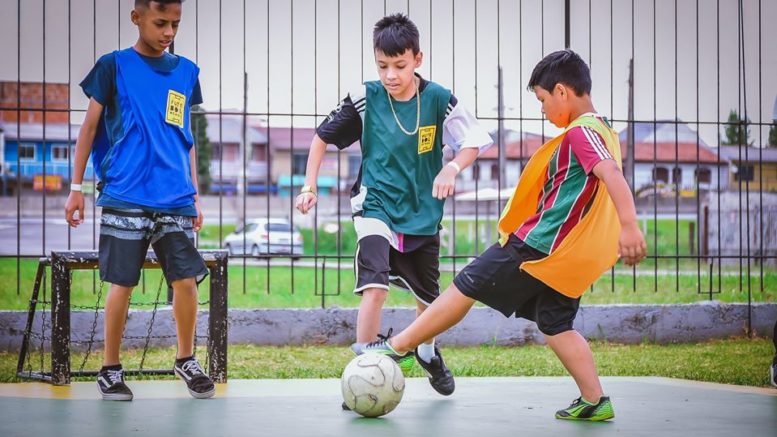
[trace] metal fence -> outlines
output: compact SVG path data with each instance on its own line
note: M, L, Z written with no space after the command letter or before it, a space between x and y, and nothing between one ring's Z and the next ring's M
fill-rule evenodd
M777 231L777 129L772 107L777 89L777 46L766 30L777 20L777 4L761 0L501 1L448 0L388 1L340 0L187 0L174 51L198 63L204 98L193 123L207 183L201 187L206 224L197 241L201 249L225 248L235 227L262 227L272 219L286 219L278 231L267 230L267 242L230 245L230 303L245 306L302 306L353 305L351 267L355 240L350 224L349 190L360 164L358 143L342 151L328 150L319 182L321 203L310 217L296 214L293 201L302 181L308 147L316 126L347 92L376 77L371 44L372 25L386 13L407 12L420 29L424 62L418 73L445 86L491 130L497 146L459 177L456 196L446 202L442 252L443 288L466 263L494 241L496 219L531 152L559 131L542 119L538 101L525 89L531 69L545 54L569 46L591 65L594 103L621 134L625 172L636 197L639 216L651 256L639 268L616 267L592 287L587 302L682 302L710 299L744 302L774 300L776 287ZM87 223L77 230L66 227L62 212L72 171L72 149L87 102L78 84L101 54L134 44L138 34L128 18L133 0L103 1L89 0L0 0L4 13L0 21L0 109L2 113L0 227L2 294L29 296L38 258L56 250L96 250L99 232L93 191L88 197ZM91 271L73 281L93 294L100 282Z

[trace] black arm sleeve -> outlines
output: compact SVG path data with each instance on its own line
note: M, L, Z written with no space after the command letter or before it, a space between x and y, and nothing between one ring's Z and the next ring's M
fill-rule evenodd
M340 149L344 149L360 139L362 134L362 120L360 114L364 109L363 98L358 101L356 106L349 94L340 103L318 127L315 131L323 141L328 144L333 144ZM357 105L362 108L357 110Z

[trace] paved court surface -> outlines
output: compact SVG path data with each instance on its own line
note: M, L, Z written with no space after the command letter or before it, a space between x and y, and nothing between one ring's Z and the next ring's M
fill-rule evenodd
M204 401L191 399L181 381L128 381L136 396L133 402L100 402L94 382L73 383L70 387L55 387L40 383L0 384L0 436L121 436L125 435L204 436L381 436L469 437L553 435L602 436L616 435L639 436L735 436L740 437L777 436L777 390L692 382L662 378L602 378L605 389L613 398L616 418L608 423L574 423L553 419L554 411L565 406L577 395L571 378L518 377L514 378L458 378L456 392L449 398L438 396L424 379L408 379L403 401L395 411L380 419L365 419L353 413L341 411L340 380L233 380L217 387L216 398Z

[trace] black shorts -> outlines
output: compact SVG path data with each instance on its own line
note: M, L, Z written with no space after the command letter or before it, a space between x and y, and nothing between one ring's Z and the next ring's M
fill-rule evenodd
M507 245L503 247L498 243L490 247L460 272L454 279L454 284L464 295L481 302L509 317L514 313L516 317L522 317L536 322L539 330L546 335L555 335L572 329L574 319L579 307L579 298L573 299L558 292L519 268L523 262L543 258L545 254L527 245L514 235L510 235Z
M413 293L416 299L424 304L429 305L439 296L439 255L440 241L439 234L432 236L403 236L405 250L401 252L394 248L385 237L378 235L367 235L359 240L356 253L354 266L356 279L355 294L361 295L364 290L370 288L380 288L388 290L391 284L403 290Z
M102 281L126 287L133 287L138 284L141 272L149 247L153 247L168 284L180 279L195 278L199 284L207 275L208 270L201 256L194 245L192 222L191 217L151 213L136 209L119 209L103 208L100 224L99 259L100 277Z

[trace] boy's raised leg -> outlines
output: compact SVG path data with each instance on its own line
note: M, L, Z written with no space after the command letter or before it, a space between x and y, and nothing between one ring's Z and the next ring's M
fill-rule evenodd
M427 342L454 326L466 316L475 301L461 293L454 284L451 284L445 292L440 295L431 305L418 316L416 320L403 331L390 339L391 348L400 353L405 353L413 350L422 343Z

